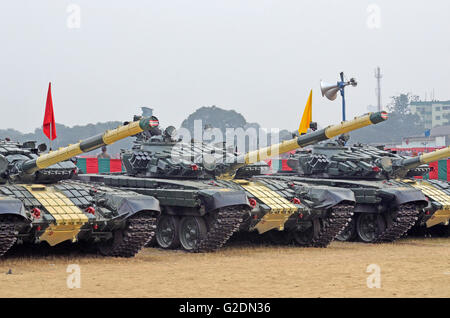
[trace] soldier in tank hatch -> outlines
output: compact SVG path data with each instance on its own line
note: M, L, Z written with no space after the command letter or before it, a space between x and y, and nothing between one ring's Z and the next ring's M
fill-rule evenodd
M97 158L106 159L110 159L111 157L107 152L107 148L106 146L102 146L101 151L102 152L97 155Z

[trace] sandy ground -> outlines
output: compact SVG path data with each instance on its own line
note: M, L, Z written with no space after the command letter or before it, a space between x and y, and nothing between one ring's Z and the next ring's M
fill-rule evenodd
M164 251L147 247L134 259L104 258L95 255L85 256L78 254L41 256L35 253L31 256L18 253L0 261L0 297L450 297L450 238L440 239L403 239L394 244L374 245L334 242L326 249L268 246L232 246L215 253L203 254L193 254L177 251ZM79 264L81 272L81 288L67 288L68 264ZM381 270L381 288L367 288L367 279L370 274L366 272L369 264L377 264ZM10 269L13 274L6 274Z

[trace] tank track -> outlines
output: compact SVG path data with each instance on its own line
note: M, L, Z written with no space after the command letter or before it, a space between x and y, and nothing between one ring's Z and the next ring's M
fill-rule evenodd
M333 207L329 215L325 220L326 221L321 228L317 237L313 239L309 246L312 247L317 247L324 248L328 246L345 228L349 223L353 215L353 205L341 204Z
M228 207L219 209L214 220L210 225L209 229L205 238L199 242L198 246L192 252L209 252L214 251L222 247L240 227L241 223L243 222L243 218L245 214L249 211L241 208L243 207Z
M390 225L375 239L374 243L392 242L398 239L408 231L415 224L418 219L420 211L413 203L406 204L400 205L396 215L394 219Z
M127 225L123 232L123 236L121 242L115 242L105 251L104 249L100 252L106 256L121 257L133 257L151 240L155 233L157 218L149 215L139 215L131 217L127 220Z
M0 257L1 257L13 246L17 239L17 234L15 228L15 224L14 222L7 218L0 218Z

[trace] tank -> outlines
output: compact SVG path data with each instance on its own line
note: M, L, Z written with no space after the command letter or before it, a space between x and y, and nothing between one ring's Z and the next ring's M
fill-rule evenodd
M450 218L450 188L448 182L439 180L427 180L419 179L432 169L426 164L450 157L450 147L446 147L432 152L413 157L402 156L393 152L387 151L391 159L382 159L384 164L379 164L387 179L399 179L413 187L422 191L427 198L428 202L427 206L419 216L419 220L416 224L415 229L419 231L423 228L430 228L439 225L443 225L448 226ZM357 145L362 148L368 146L362 145Z
M272 231L283 232L295 227L304 233L311 233L310 227L304 225L311 222L312 214L326 213L341 202L346 203L345 209L335 209L336 225L323 233L320 240L314 232L310 244L325 245L338 226L346 223L351 212L349 205L354 201L353 194L345 190L338 194L322 197L318 187L313 191L309 191L304 183L289 183L270 180L252 181L252 175L260 173L261 167L257 163L277 155L369 125L383 121L388 117L386 113L372 113L316 132L244 154L239 154L199 142L183 143L175 138L175 128L171 126L158 133L144 133L139 135L132 149L122 151L122 159L126 172L122 174L108 175L79 175L80 180L87 182L94 182L154 196L161 202L162 214L158 221L155 237L158 245L163 248L181 248L188 251L201 252L216 250L224 245L236 231L256 231L261 234ZM300 200L297 195L307 198L320 209L311 208L307 203ZM303 242L301 235L297 235L299 242ZM293 224L287 229L285 224ZM333 188L333 193L339 192Z
M89 246L97 248L103 255L123 257L132 257L152 238L157 218L160 212L159 201L153 197L101 186L97 187L87 184L83 184L72 180L77 171L74 163L68 159L85 152L90 151L132 135L155 128L155 118L143 118L138 121L132 122L72 145L45 153L46 148L44 143L37 147L35 142L18 143L7 140L0 140L0 256L3 256L15 243L38 243L45 242L52 247L67 241L85 243Z
M355 239L365 242L392 242L404 235L418 222L425 222L430 214L431 204L421 188L421 183L410 178L427 172L428 168L422 165L430 160L435 160L441 156L448 156L447 152L442 151L413 158L406 158L379 148L359 144L351 146L345 146L347 138L344 136L335 141L328 142L314 146L307 150L297 152L288 159L288 165L294 170L289 173L281 173L284 177L324 185L336 186L350 189L355 193L356 204L352 221L346 229L337 238L341 240L351 240Z
M426 197L428 202L427 206L419 213L418 220L415 225L415 229L419 229L422 227L430 228L436 225L448 225L450 217L450 190L447 182L436 180L421 180L416 177L422 177L431 170L427 164L450 156L450 147L443 148L432 152L413 157L403 156L391 151L384 150L384 146L380 146L376 147L363 144L355 144L347 150L343 156L349 155L364 158L365 162L374 165L375 170L380 169L379 173L375 171L358 174L358 178L376 178L380 180L395 180L400 181L417 189L421 190ZM353 161L350 157L348 161Z

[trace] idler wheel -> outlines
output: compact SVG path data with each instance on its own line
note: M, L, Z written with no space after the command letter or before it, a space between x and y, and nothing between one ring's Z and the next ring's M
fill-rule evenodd
M315 238L317 238L320 232L321 225L320 224L320 220L318 219L314 219L313 221L312 219L310 226L307 227L300 230L296 230L292 232L294 240L294 241L297 245L304 246L310 246L313 242Z
M374 242L377 238L386 228L386 223L384 220L382 215L377 213L362 213L357 217L356 227L356 231L359 239L365 243L369 243Z
M179 226L180 222L178 218L174 216L165 215L161 216L158 222L156 230L156 240L158 244L161 248L168 249L174 249L180 246L179 230Z
M205 221L202 217L196 216L186 216L181 219L179 227L179 236L180 242L183 248L188 251L195 251L198 246L202 240L204 240L207 234L207 227Z

